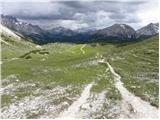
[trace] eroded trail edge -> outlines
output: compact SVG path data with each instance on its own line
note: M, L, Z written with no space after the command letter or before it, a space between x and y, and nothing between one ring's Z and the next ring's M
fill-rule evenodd
M158 118L158 110L157 108L150 105L151 104L147 102L142 100L142 99L136 96L130 92L124 87L122 82L121 81L121 76L115 72L113 68L110 64L109 62L106 62L103 60L99 62L101 62L107 64L111 73L113 74L115 82L115 86L119 91L122 96L123 99L126 103L127 105L127 103L131 105L133 109L133 112L130 114L133 114L129 116L132 118Z
M61 114L60 114L59 118L76 118L77 115L82 105L87 102L87 100L90 96L90 89L92 88L93 84L94 83L91 83L87 85L82 92L79 98L74 102L72 104L68 109L69 110L65 111Z

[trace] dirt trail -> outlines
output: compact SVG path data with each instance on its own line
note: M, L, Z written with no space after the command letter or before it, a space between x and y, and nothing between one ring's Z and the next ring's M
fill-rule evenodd
M0 42L1 42L7 45L11 46L13 45L1 39Z
M85 48L86 44L84 45L80 48L80 51L83 53L81 54L85 54L85 51L83 49Z
M105 60L99 61L108 65L109 69L114 76L115 84L116 88L120 91L120 95L121 93L123 100L127 103L125 104L129 104L131 105L133 109L133 113L130 113L133 115L130 115L134 118L158 118L158 110L157 108L150 105L151 104L147 102L142 100L142 99L129 92L123 85L123 83L121 81L121 76L116 73L113 68L109 63L104 61Z
M19 59L21 58L14 57L14 58L4 60L6 61L1 61L0 64L2 64L8 62L14 61Z
M87 102L87 100L90 96L90 89L92 88L93 84L93 83L89 84L84 88L84 90L82 92L81 96L74 102L72 104L68 109L69 110L65 111L61 114L60 114L59 118L76 118L77 115L80 110L81 106Z

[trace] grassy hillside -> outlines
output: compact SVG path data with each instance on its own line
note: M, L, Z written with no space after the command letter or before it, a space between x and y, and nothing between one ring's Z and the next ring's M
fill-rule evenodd
M158 45L159 43L158 36L157 36L145 40L133 43L128 43L120 45L117 45L113 52L113 54L105 54L105 55L110 61L115 69L122 77L122 79L125 85L128 89L128 90L132 92L136 95L141 97L143 99L158 107L159 103L159 75L158 77L159 69L159 61L158 57L159 55L158 51L159 51Z
M8 109L16 107L20 108L22 102L24 111L19 113L16 110L16 114L12 114L13 110L8 117L12 118L16 115L21 118L40 118L46 116L53 118L57 117L61 112L69 107L80 95L84 88L87 84L94 83L91 91L93 99L98 95L105 93L105 101L100 110L97 107L97 112L93 112L92 115L86 118L118 118L120 111L120 107L121 96L114 84L115 82L111 73L108 69L108 66L99 63L98 61L102 59L109 61L115 70L122 78L122 80L127 89L136 95L149 102L153 105L158 107L158 36L146 40L133 43L114 44L104 43L81 44L59 43L55 43L38 46L32 43L22 40L17 40L4 34L1 38L11 44L12 46L2 43L2 84L3 88L2 99L2 113L7 114ZM37 102L38 106L34 107L27 103ZM52 105L55 110L49 110ZM32 112L33 109L37 112ZM24 116L21 116L22 112Z

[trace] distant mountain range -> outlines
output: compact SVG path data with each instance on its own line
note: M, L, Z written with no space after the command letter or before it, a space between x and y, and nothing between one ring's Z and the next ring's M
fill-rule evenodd
M42 44L54 42L72 42L76 43L91 42L105 41L110 42L122 42L131 41L147 37L153 36L159 34L159 23L151 23L144 27L136 31L130 26L125 24L115 24L109 27L103 29L97 30L91 30L85 31L81 30L79 31L75 31L62 27L57 27L50 30L45 30L36 25L34 25L19 21L15 17L6 15L1 15L1 24L5 26L10 29L16 33L23 35L24 37L28 37L33 39L33 42L40 44Z

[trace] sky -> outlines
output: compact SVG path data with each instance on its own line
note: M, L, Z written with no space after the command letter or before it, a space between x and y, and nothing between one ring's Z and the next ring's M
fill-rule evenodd
M127 24L132 26L133 28L137 29L146 25L152 22L154 22L152 23L158 22L158 0L78 0L25 0L0 0L1 7L0 9L0 13L6 15L11 15L16 17L20 20L34 24L37 24L43 27L50 29L50 28L60 26L68 28L73 30L80 29L101 29L112 25L116 23L123 24Z

